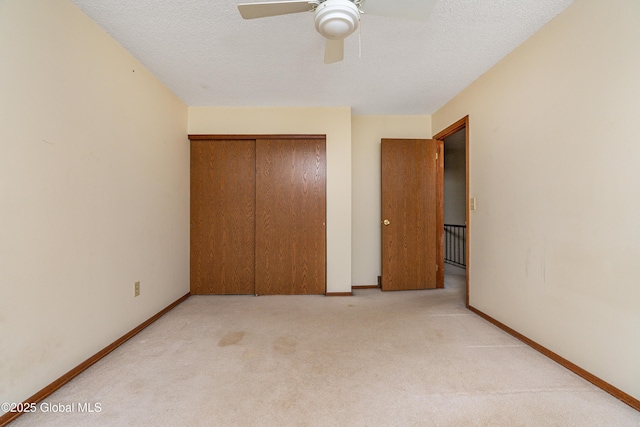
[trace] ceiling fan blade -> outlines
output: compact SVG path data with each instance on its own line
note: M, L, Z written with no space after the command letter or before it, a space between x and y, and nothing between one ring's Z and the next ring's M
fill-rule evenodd
M425 21L429 18L437 0L396 0L392 2L388 0L365 0L361 5L364 15L373 15L400 18L412 20Z
M308 0L306 1L282 1L272 2L248 3L237 5L241 15L244 19L250 19L282 15L303 12L311 11L312 7Z
M324 60L325 64L329 64L339 62L343 60L344 56L344 39L336 40L326 39L325 50L325 56Z

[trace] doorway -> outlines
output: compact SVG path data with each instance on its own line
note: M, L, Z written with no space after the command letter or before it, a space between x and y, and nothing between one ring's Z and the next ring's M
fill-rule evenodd
M443 196L445 229L441 230L445 243L444 259L446 260L445 275L463 274L465 285L465 305L469 308L469 242L470 238L469 205L469 135L468 115L444 129L432 138L444 141L445 177Z

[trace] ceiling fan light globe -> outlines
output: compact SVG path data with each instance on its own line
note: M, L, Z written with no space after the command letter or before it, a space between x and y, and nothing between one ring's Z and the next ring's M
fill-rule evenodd
M358 28L359 22L359 10L350 0L327 0L319 5L315 12L315 22L316 30L327 39L336 40L344 39L354 32Z
M344 39L355 31L355 28L348 21L336 19L332 19L322 25L320 28L319 32L325 37L333 40Z

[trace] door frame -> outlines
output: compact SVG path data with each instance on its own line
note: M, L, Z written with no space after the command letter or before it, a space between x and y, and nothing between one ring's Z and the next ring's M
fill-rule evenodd
M468 309L469 307L470 267L470 236L471 232L470 227L470 208L469 203L470 199L469 182L469 168L470 164L469 149L469 116L467 115L434 135L432 139L442 140L465 128L465 164L466 172L465 181L465 192L466 196L465 205L465 220L466 224L465 243L466 272L465 276L466 288L465 304ZM444 204L444 190L440 192L443 198L440 202ZM442 236L445 230L441 230Z

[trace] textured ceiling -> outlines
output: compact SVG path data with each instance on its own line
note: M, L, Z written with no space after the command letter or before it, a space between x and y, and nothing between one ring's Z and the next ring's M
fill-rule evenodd
M312 13L304 13L243 21L235 5L247 0L72 0L187 104L193 106L351 106L354 114L431 114L485 72L569 5L574 0L438 0L429 21L423 22L366 15L361 20L362 57L358 58L358 33L345 40L345 61L329 65L323 63L324 39L315 31Z

